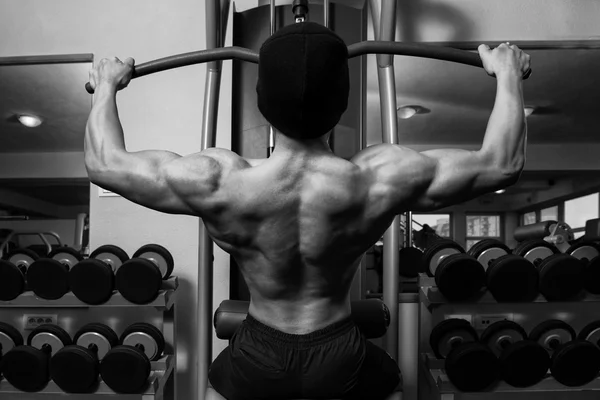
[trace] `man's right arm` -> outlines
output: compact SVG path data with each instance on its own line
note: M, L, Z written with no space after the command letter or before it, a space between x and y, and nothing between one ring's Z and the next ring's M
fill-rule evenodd
M355 162L371 177L371 181L379 188L378 193L385 193L379 206L397 213L409 209L416 211L429 211L466 201L485 193L497 190L514 184L518 179L525 162L526 126L522 90L522 75L529 67L529 56L521 52L518 48L502 45L492 52L487 46L479 48L487 73L496 75L497 83L497 90L494 108L489 120L482 146L477 152L455 149L430 150L419 153L407 148L389 145L374 146L357 155Z

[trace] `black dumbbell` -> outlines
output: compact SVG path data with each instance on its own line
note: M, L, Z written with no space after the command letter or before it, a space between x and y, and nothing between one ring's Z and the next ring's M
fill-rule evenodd
M16 298L26 290L26 276L28 268L40 257L30 249L20 248L6 255L5 259L0 261L0 301L10 301Z
M468 253L470 255L479 261L486 271L487 288L496 300L500 302L525 302L534 300L538 294L538 273L533 264L523 257L511 253L509 248L500 241L493 239L484 239L472 246Z
M501 377L505 382L514 387L523 388L534 385L541 381L546 375L550 366L550 358L548 352L536 341L528 340L526 332L520 325L512 321L505 320L496 322L487 327L480 337L480 341L491 349L498 358L500 363Z
M153 325L146 323L135 323L127 328L120 337L121 345L114 348L105 355L100 365L100 372L103 380L114 392L131 394L142 392L147 384L151 369L151 362L160 358L165 348L165 342L161 331Z
M68 279L68 283L71 290L76 297L83 302L88 304L97 305L102 304L109 300L113 293L115 286L115 272L130 258L125 251L119 247L114 245L103 245L90 254L89 258L76 264L69 272Z
M565 253L570 255L580 260L583 264L584 271L583 272L583 286L586 291L593 294L600 294L600 246L593 242L589 241L583 241L571 246Z
M521 243L514 249L513 253L530 261L537 268L539 275L539 292L549 301L563 301L572 299L580 293L583 289L583 263L573 256L569 254L561 254L555 246L543 240L535 240L529 240Z
M49 367L50 358L62 348L71 344L71 339L67 332L55 325L47 324L38 327L32 331L28 338L27 345L17 346L3 356L2 363L3 375L9 383L19 390L27 392L33 392L38 391L44 388L50 380Z
M400 249L399 254L399 272L400 276L407 278L413 278L418 276L419 272L421 272L423 268L422 266L423 262L423 252L415 247L405 247Z
M463 248L457 243L451 240L446 239L437 241L424 252L423 259L425 270L430 276L435 277L436 284L442 294L450 301L461 301L471 298L479 292L485 286L485 271L482 266L477 260L465 253Z
M500 365L497 357L488 347L479 342L478 336L475 330L465 319L446 319L433 328L430 337L430 345L437 358L445 360L445 368L448 378L460 391L467 392L484 391L500 379Z
M69 270L82 260L82 256L77 250L67 247L61 247L52 251L47 258L41 258L34 262L27 270L27 282L29 287L38 297L48 300L55 300L61 298L69 291L68 278L68 274Z
M23 345L23 338L19 331L12 326L6 323L0 322L0 375L3 373L2 368L2 359L4 354L6 354L16 347Z
M81 328L76 334L73 339L74 344L63 347L53 356L50 362L50 371L52 379L62 390L68 393L90 393L96 390L100 371L100 362L109 351L118 345L119 339L116 333L108 326L98 323L90 323Z
M574 329L566 322L558 320L548 320L540 324L533 329L529 335L530 339L539 343L551 354L551 359L550 370L553 376L557 381L566 386L573 387L585 385L595 379L600 370L600 349L594 344L587 340L577 339Z
M151 302L157 297L162 286L162 281L170 277L174 267L174 261L172 256L166 248L157 244L146 244L136 251L131 259L123 263L116 273L116 287L123 297L133 303L138 304L146 304Z

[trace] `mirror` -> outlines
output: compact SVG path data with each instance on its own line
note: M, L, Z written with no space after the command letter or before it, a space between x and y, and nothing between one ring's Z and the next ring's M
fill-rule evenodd
M12 57L0 57L0 112L2 117L0 121L0 245L11 232L53 232L59 235L60 244L82 249L82 215L89 216L90 185L85 168L83 151L85 126L91 107L91 98L83 88L88 79L88 72L92 67L93 56L89 54ZM34 235L13 236L14 244L22 247L42 245L40 239ZM40 124L36 126L35 122L31 117L39 116ZM54 237L48 241L54 245L58 244Z

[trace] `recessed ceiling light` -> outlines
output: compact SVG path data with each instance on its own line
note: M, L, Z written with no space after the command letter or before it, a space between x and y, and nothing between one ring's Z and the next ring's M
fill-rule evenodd
M416 114L417 114L417 108L412 106L402 106L397 109L397 112L398 118L404 119L408 119L412 117Z
M506 192L506 191L505 189L501 189L494 192L497 194L501 194Z
M42 122L42 120L38 117L39 116L22 114L18 116L18 119L21 124L27 127L35 127L39 126Z
M535 108L531 106L525 106L524 109L525 116L528 117L535 111Z

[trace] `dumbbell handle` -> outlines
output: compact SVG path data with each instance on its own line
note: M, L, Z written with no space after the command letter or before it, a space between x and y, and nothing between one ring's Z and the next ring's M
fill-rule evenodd
M554 350L562 343L557 339L550 339L547 343L548 347L553 350Z
M40 350L45 353L49 355L51 354L52 350L52 346L47 343L42 345Z
M139 349L144 352L145 352L145 349L143 345L141 344L137 344L134 346L132 346Z

